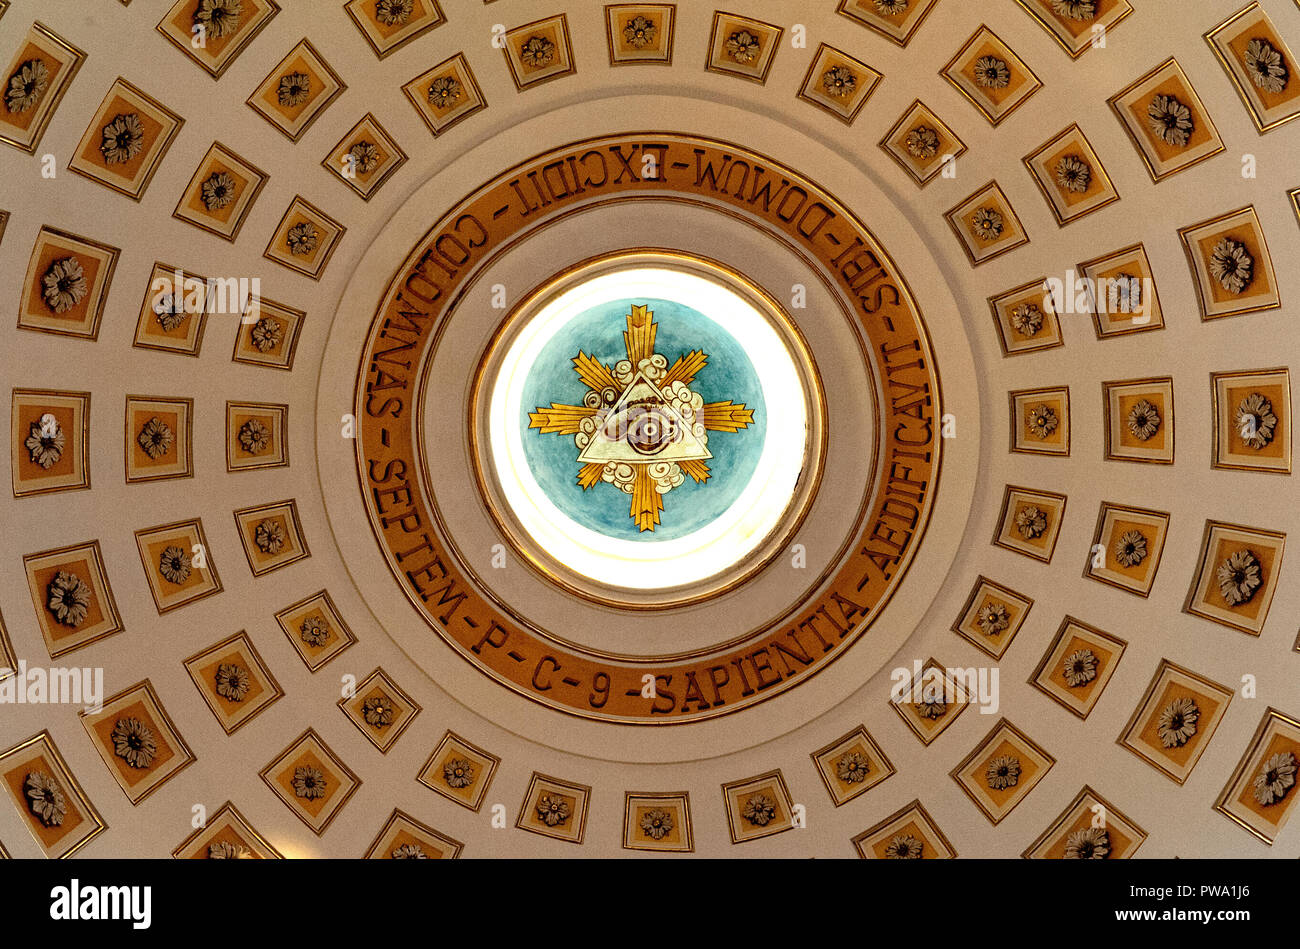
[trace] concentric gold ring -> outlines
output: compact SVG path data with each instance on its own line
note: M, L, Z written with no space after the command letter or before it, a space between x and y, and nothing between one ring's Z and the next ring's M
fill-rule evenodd
M563 711L601 720L640 723L696 721L746 707L808 679L860 637L897 588L928 521L939 471L939 381L921 314L897 269L869 231L833 197L774 161L712 140L672 134L611 136L553 151L500 176L460 204L419 243L390 287L372 325L356 393L358 462L371 525L407 598L446 641L482 670L528 697ZM461 299L489 258L527 231L596 202L677 195L737 213L816 258L843 298L851 300L886 398L883 477L874 487L870 516L832 576L797 608L790 623L769 624L744 643L689 658L600 659L558 646L503 612L448 547L427 486L420 482L418 414L421 367ZM629 161L643 151L656 155L653 172L642 176Z

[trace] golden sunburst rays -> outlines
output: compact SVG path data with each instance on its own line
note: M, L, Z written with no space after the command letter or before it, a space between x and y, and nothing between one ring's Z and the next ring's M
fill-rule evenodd
M708 430L722 431L732 433L738 432L753 423L753 410L747 408L742 404L735 404L729 400L725 402L711 403L704 405L698 416Z
M657 324L653 318L653 312L646 306L634 306L627 318L627 330L623 333L628 360L634 368L640 366L644 360L650 360L654 354L654 344L657 333Z
M710 360L702 350L687 352L670 365L655 349L657 323L649 306L633 305L623 335L627 359L611 367L582 351L572 360L575 371L588 390L582 405L552 404L529 414L529 427L545 434L573 435L579 453L577 483L585 492L604 481L630 496L629 515L641 532L654 531L661 523L665 496L689 478L701 486L710 479L708 431L734 434L754 423L754 411L730 400L706 404L689 387Z
M641 532L653 531L660 522L660 516L663 509L663 495L658 489L655 479L651 477L650 466L646 465L634 466L635 475L632 487L630 514Z
M552 403L549 409L540 407L534 412L530 413L530 428L540 429L543 434L575 434L579 432L582 420L593 416L596 412L595 408L583 406L575 406Z

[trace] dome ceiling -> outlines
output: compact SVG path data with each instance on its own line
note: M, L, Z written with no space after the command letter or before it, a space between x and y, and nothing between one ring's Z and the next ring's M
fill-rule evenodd
M1294 855L1300 725L1293 536L1290 269L1300 246L1300 180L1290 180L1300 100L1293 57L1300 7L1283 0L1170 14L1170 4L1059 0L753 1L742 7L458 0L348 0L323 9L291 0L138 0L55 9L36 0L0 0L0 56L8 65L0 124L0 290L17 310L2 357L12 405L1 585L0 723L0 854L37 856L539 856L1190 857Z

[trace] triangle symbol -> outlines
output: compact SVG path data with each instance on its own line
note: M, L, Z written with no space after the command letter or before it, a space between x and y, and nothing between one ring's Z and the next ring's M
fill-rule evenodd
M612 408L604 415L605 419L577 460L584 464L613 462L635 464L705 460L713 457L707 447L692 431L692 427L673 406L670 400L639 370Z

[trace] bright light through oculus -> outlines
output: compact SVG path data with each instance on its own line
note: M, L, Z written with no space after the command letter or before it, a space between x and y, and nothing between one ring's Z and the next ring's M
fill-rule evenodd
M488 428L492 465L501 491L518 524L549 557L596 583L622 588L660 590L691 585L726 570L756 551L785 517L803 469L809 433L809 409L803 381L785 339L756 305L719 281L666 267L639 266L596 276L554 297L529 318L506 349L491 389Z

